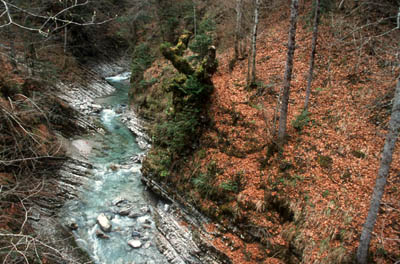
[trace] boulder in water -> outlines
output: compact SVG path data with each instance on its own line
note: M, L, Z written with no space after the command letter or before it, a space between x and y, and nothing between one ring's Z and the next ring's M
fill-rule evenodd
M142 242L141 241L136 239L133 239L128 241L128 245L132 247L133 248L140 248L142 246Z
M104 213L101 213L97 218L97 222L102 230L105 232L110 232L112 227L112 225L110 221Z
M145 250L146 249L150 247L151 246L151 242L149 241L147 241L144 245Z
M119 168L119 166L115 164L112 164L108 167L113 171L117 171Z
M131 208L129 207L122 207L122 208L118 210L118 214L122 216L128 216L130 213L131 212Z
M77 230L78 228L78 224L74 222L70 223L69 222L68 227L72 230Z
M97 230L96 231L96 237L103 239L109 239L110 237L102 232L103 231Z
M132 231L132 237L141 237L141 233L137 231Z

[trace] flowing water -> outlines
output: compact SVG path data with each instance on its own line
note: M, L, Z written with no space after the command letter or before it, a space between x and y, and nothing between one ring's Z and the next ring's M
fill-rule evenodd
M99 115L99 119L104 128L105 132L78 139L82 142L90 142L91 151L88 157L89 162L94 166L89 182L82 186L79 200L68 201L62 211L62 219L69 225L73 224L77 229L73 231L78 245L87 251L95 263L108 264L122 264L167 263L164 257L157 249L154 242L154 238L157 231L151 213L150 201L140 180L140 163L135 163L133 158L145 152L139 148L135 137L127 127L119 121L119 113L128 103L128 94L129 82L127 73L107 79L116 88L116 92L112 95L97 100L104 108ZM102 232L97 221L98 216L103 213L111 220L112 228L111 232ZM131 247L127 242L133 240L140 243L138 248Z

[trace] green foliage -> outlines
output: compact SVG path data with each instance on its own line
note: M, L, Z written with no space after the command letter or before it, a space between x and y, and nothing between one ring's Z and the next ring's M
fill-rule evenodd
M220 189L221 188L226 191L237 193L239 189L238 183L234 181L230 180L229 181L221 183L220 185Z
M192 51L197 53L199 54L198 57L200 58L202 58L207 55L208 47L212 44L213 40L212 36L205 34L198 34L190 44L189 47Z
M299 115L298 115L294 121L292 121L292 126L298 131L302 131L307 124L308 124L310 120L309 116L309 112L306 110Z
M134 50L133 55L131 70L132 70L132 77L135 82L137 78L140 82L143 78L143 73L144 73L146 69L150 67L154 60L153 56L152 56L150 48L148 44L144 42L137 45Z
M195 95L199 95L203 93L207 87L206 86L206 85L198 81L198 79L192 76L188 76L184 86L182 86L182 89L184 93L190 95L190 94Z
M215 161L211 161L206 168L206 172L202 173L198 173L192 180L193 185L203 198L210 199L217 202L218 204L222 204L229 201L234 196L229 196L227 192L238 192L240 187L236 181L230 181L223 183L219 186L215 184L215 180L217 175L224 172L216 165Z
M204 106L213 87L209 77L214 72L211 66L215 64L215 57L211 55L211 59L202 61L197 67L191 65L183 55L191 34L183 34L179 39L178 43L174 46L168 43L163 43L160 48L161 52L165 58L169 60L178 72L175 76L167 81L163 82L162 90L167 92L171 97L170 103L164 111L164 114L153 128L153 152L148 162L150 169L161 177L165 178L171 174L174 170L178 170L179 165L177 161L189 154L197 147L198 140L205 120ZM212 197L217 197L219 192L219 186L212 186L212 180L218 172L215 163L208 167L207 172L193 177L192 182L203 196ZM169 164L161 162L165 159ZM165 155L169 158L160 158Z
M139 84L138 84L141 89L144 89L148 87L153 85L158 82L158 79L157 78L153 78L149 80L144 80L144 79L139 82Z
M155 4L156 4L158 11L158 17L162 35L163 35L163 39L170 42L174 42L178 33L181 28L181 21L189 20L187 21L192 24L193 19L191 19L191 15L193 6L191 0L179 1L157 0Z
M209 17L202 20L199 25L198 33L201 34L206 34L215 31L216 27L215 21L211 18L210 19Z
M182 111L177 113L164 122L156 124L153 140L155 145L167 148L170 152L180 154L184 151L185 147L191 143L193 139L192 136L196 134L198 125L198 111L194 109L187 108Z
M215 22L210 18L206 18L201 21L199 25L197 34L194 39L190 44L189 47L193 52L198 53L198 58L202 59L206 56L208 49L209 46L213 44L213 39L212 32L215 31Z

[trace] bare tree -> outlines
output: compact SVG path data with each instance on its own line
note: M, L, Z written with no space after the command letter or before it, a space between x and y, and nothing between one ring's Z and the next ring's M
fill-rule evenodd
M257 32L259 20L259 8L260 2L259 0L255 0L254 15L254 19L252 35L251 47L252 53L251 55L252 59L252 63L251 78L249 85L255 85L256 81L256 50Z
M293 60L295 49L295 43L297 23L298 11L298 0L292 0L291 8L290 25L288 44L288 48L286 65L283 83L282 99L282 103L280 111L279 125L278 134L278 139L280 144L284 144L283 143L286 133L287 116L290 91L290 85L292 76L293 64Z
M235 62L240 56L240 44L241 32L242 14L242 0L236 0L236 23L235 34L234 53L235 51L234 57Z
M389 124L389 131L386 138L383 150L378 174L372 196L369 211L361 233L360 242L357 252L357 262L360 264L367 264L368 253L372 232L376 221L382 198L389 173L390 166L392 161L392 156L399 133L400 125L400 76L398 76L397 85L393 102L392 112Z
M0 8L0 28L12 25L25 30L37 32L47 37L50 33L66 27L69 25L79 25L83 26L90 25L96 25L103 24L114 19L112 18L97 22L96 19L96 12L94 11L92 17L83 22L80 22L70 19L65 18L65 14L75 9L81 8L89 4L90 0L80 1L76 0L72 1L70 5L64 7L54 15L52 15L44 11L37 13L28 9L4 0L0 0L1 7ZM21 17L30 17L37 20L37 26L28 26L20 21Z
M310 99L311 86L313 78L314 65L315 59L316 49L318 34L318 30L320 14L320 0L316 0L315 3L314 24L313 31L312 44L310 60L309 72L307 82L306 95L304 107L304 111L308 111L309 97Z
M197 35L197 5L195 0L193 0L193 16L194 32L194 37L198 36Z

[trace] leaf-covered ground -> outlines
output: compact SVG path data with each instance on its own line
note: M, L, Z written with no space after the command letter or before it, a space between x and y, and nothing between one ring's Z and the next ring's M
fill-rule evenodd
M340 21L325 17L321 24L310 108L307 122L301 131L294 129L292 123L301 112L304 101L312 33L304 18L300 18L297 33L297 45L289 106L288 127L289 139L281 154L276 152L266 161L273 137L275 108L282 82L286 58L288 20L282 9L261 22L265 25L258 39L257 66L257 75L260 85L253 90L246 88L247 61L240 61L231 74L228 70L228 63L234 51L229 50L219 55L220 67L213 79L215 87L209 112L214 123L213 127L205 132L201 139L201 155L192 163L206 165L214 161L219 168L214 185L231 182L239 174L241 187L238 193L230 192L234 199L228 203L232 217L239 222L246 217L248 225L264 227L266 231L264 245L270 245L264 248L256 244L246 244L231 233L215 239L213 244L228 254L235 263L280 263L279 246L289 247L289 243L302 253L302 263L340 263L350 260L357 247L361 229L366 216L380 161L380 155L384 142L390 108L384 105L391 101L384 98L394 90L396 72L382 65L381 60L387 59L374 54L366 47L360 48L358 42L347 39L339 42ZM398 146L394 154L392 168L371 244L374 260L378 263L392 263L400 258L400 177L400 152ZM202 203L202 207L212 207L214 203L205 199ZM215 226L207 226L211 231ZM394 41L388 37L385 41Z

